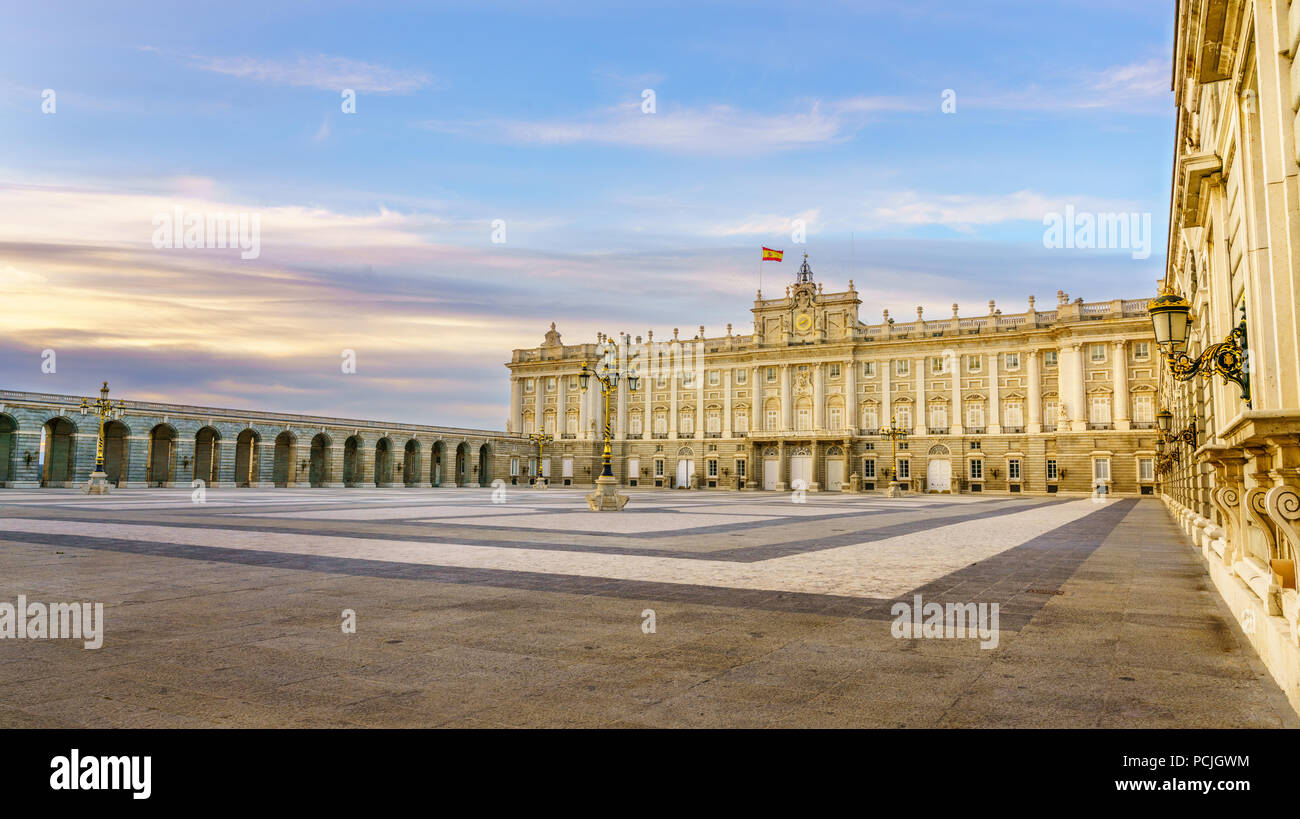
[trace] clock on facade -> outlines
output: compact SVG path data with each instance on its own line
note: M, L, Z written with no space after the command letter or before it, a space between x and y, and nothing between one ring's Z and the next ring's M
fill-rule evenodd
M795 325L797 330L801 332L806 332L812 328L813 321L811 316L807 313L801 313L796 318Z

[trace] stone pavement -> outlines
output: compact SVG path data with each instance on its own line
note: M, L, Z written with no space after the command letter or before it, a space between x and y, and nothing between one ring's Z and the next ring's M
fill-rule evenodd
M103 648L87 651L75 640L0 639L0 727L652 726L913 727L1295 727L1298 720L1205 580L1198 559L1157 501L951 496L888 498L811 493L801 505L787 494L635 490L624 514L591 514L579 490L513 490L498 504L488 489L209 490L203 505L179 490L126 490L95 499L67 490L0 491L0 601L103 602L106 625ZM983 650L978 639L895 638L891 607L918 594L927 602L999 604L997 647ZM344 609L356 612L356 634L340 629ZM654 610L655 633L642 631L646 610Z

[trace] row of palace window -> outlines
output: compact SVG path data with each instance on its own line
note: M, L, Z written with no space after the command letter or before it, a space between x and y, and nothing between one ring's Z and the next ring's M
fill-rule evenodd
M1088 423L1095 425L1112 424L1112 395L1091 395L1088 404ZM1155 396L1139 394L1132 397L1132 421L1140 424L1155 423ZM1004 427L1013 429L1024 427L1023 401L1009 400L1002 404L1001 422ZM968 402L965 407L964 424L967 429L983 429L986 425L986 402ZM937 430L949 428L949 408L946 402L931 404L928 419L928 428ZM913 430L912 406L900 403L892 409L892 418L900 429ZM881 427L882 420L876 405L869 405L862 410L861 429L872 430ZM811 406L798 406L794 414L795 430L809 430L813 428ZM722 416L720 411L706 411L704 418L704 431L709 434L722 434ZM696 432L695 413L685 410L678 417L679 434L690 436ZM1050 428L1056 424L1060 404L1054 400L1044 400L1042 422ZM736 433L748 433L750 416L748 409L741 408L734 413L732 430ZM827 411L826 429L837 430L843 428L843 409L831 406ZM768 407L764 414L764 429L774 431L780 429L780 413L777 407ZM666 435L669 430L669 415L661 411L652 415L653 433ZM628 434L639 435L643 433L643 414L635 411L628 418ZM576 434L579 428L578 413L569 412L565 420L565 433ZM555 435L556 417L552 412L544 415L543 432ZM524 419L524 433L529 434L535 430L532 416L526 415Z
M1021 369L1021 353L1001 353L1002 372L1014 372ZM1107 343L1088 344L1089 360L1094 363L1105 363L1108 359ZM1132 361L1147 361L1150 357L1149 342L1141 341L1130 344ZM949 358L944 356L928 357L930 373L938 375L949 373ZM965 361L965 373L982 373L984 355L974 354L961 356ZM910 376L912 359L898 359L891 361L894 373L899 376ZM722 370L710 369L705 371L705 383L712 388L722 385ZM732 383L740 387L748 384L748 369L732 369ZM695 370L687 369L681 372L682 387L696 387ZM779 368L775 366L763 367L765 382L774 383L779 379ZM1058 351L1044 351L1044 365L1050 369L1058 365ZM833 380L840 378L842 370L840 362L827 363L828 377ZM876 361L862 363L862 376L869 378L877 374ZM544 391L551 392L556 391L558 376L542 377ZM537 379L524 379L525 393L534 393ZM569 390L577 390L579 385L577 375L567 376ZM655 379L656 388L668 387L668 377L660 376ZM797 371L807 371L810 365L796 365Z
M1093 480L1103 482L1111 481L1111 460L1107 457L1097 457L1092 460L1093 468ZM1137 459L1138 481L1147 483L1154 482L1154 458L1142 457ZM983 458L971 458L967 461L968 479L975 481L985 480L985 466ZM1007 480L1013 482L1020 481L1022 477L1022 458L1008 458L1006 462ZM877 459L869 457L862 460L862 477L867 480L874 480L877 476ZM1048 482L1057 482L1060 478L1060 471L1057 459L1047 459L1046 464L1046 478ZM897 479L906 480L911 477L910 458L898 458L897 463Z

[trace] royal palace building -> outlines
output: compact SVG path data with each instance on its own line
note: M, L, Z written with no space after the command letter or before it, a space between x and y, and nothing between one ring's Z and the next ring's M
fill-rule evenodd
M1295 706L1300 707L1300 600L1296 587L1296 562L1300 544L1300 186L1297 169L1300 150L1300 3L1283 0L1179 0L1172 79L1177 119L1166 274L1158 303L1178 320L1171 327L1177 351L1160 371L1160 403L1170 429L1157 460L1161 496L1203 557L1211 582L1241 621L1242 629Z
M537 457L510 466L514 480L541 472L552 484L589 483L598 472L603 426L608 413L615 475L626 485L672 488L837 491L880 491L895 478L906 492L1084 493L1155 494L1155 425L1160 361L1144 299L1085 302L1060 293L1052 310L1038 310L1031 295L1026 312L1005 315L990 301L987 315L971 317L926 318L918 307L915 320L898 321L885 310L879 324L864 324L858 316L862 301L851 280L845 290L826 293L805 257L793 283L777 298L756 297L752 310L752 332L707 336L702 326L693 338L618 335L566 346L553 324L540 347L513 351L509 432L553 438ZM581 389L580 369L605 363L625 374L606 400L603 389ZM627 373L639 375L639 389L632 390Z

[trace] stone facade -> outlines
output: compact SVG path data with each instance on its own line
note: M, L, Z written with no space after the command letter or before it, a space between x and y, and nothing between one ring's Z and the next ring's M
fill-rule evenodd
M757 297L752 307L753 333L706 336L702 326L692 339L619 336L616 340L600 334L594 343L564 345L553 324L540 347L515 350L511 362L510 433L549 433L556 439L541 467L555 480L586 478L595 469L606 411L613 426L615 473L624 485L772 490L882 490L894 473L909 491L1056 493L1106 491L1121 494L1154 494L1155 418L1159 362L1144 299L1087 303L1060 293L1052 310L1037 310L1032 296L1027 311L1006 316L991 302L984 316L943 318L896 321L884 310L881 324L863 324L858 315L861 300L852 282L841 292L824 292L806 260L781 298ZM580 390L579 370L606 360L642 376L634 393L624 377L608 407L598 389ZM892 420L910 434L896 446L877 432Z
M197 477L210 486L487 486L496 478L506 479L510 459L528 455L531 445L526 439L490 431L128 401L122 418L105 424L105 470L112 485L122 487L190 486ZM0 391L0 486L18 488L46 486L71 487L85 483L94 467L98 424L94 415L80 415L80 398L66 395Z
M1162 496L1204 556L1211 580L1241 621L1246 634L1294 704L1300 709L1300 598L1296 591L1295 568L1300 542L1300 187L1296 168L1300 153L1300 62L1300 3L1275 0L1179 3L1173 79L1178 114L1166 286L1193 305L1187 352L1192 356L1225 338L1244 316L1247 327L1249 394L1214 373L1181 382L1162 367L1161 404L1172 412L1175 431L1196 425L1195 445L1173 445L1178 458L1162 476Z

